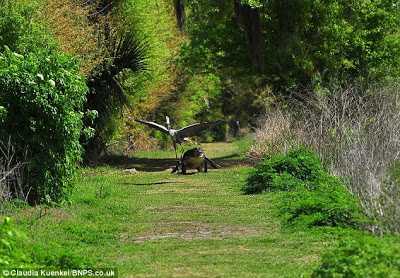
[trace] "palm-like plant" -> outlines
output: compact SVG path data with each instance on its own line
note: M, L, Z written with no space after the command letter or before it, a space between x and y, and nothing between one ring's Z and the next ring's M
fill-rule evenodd
M138 41L132 32L126 31L121 32L115 31L110 31L105 33L107 38L103 40L103 47L106 51L108 56L101 65L95 69L88 83L90 90L87 101L87 108L90 110L97 110L99 116L94 123L96 134L87 145L86 149L90 151L90 155L97 155L106 148L106 144L113 133L114 129L112 122L116 115L120 113L122 107L128 104L128 97L119 82L118 77L123 71L128 70L134 72L142 71L146 69L146 44Z

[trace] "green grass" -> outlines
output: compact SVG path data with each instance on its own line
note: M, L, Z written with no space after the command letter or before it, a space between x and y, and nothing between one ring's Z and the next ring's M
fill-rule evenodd
M68 251L69 256L81 257L89 266L104 267L117 267L121 277L300 277L303 273L308 274L318 265L320 256L333 244L341 234L335 230L313 231L286 231L282 229L274 207L280 193L263 194L255 196L243 194L241 190L251 167L240 165L242 154L236 144L219 143L202 145L211 157L237 157L238 164L229 164L225 168L191 175L173 175L166 171L129 173L118 167L100 167L92 169L82 169L76 181L76 187L69 201L59 207L46 209L42 207L28 208L21 207L11 215L31 239L30 244L42 258L56 253L61 254ZM163 157L167 153L160 152L153 157Z

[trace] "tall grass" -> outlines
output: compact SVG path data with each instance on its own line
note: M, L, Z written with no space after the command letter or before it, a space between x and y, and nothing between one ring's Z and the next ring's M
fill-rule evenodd
M391 173L400 157L400 87L397 83L389 86L375 86L367 88L362 88L355 86L345 89L332 90L323 94L314 94L313 98L307 99L300 104L291 105L291 111L283 110L270 110L262 121L257 134L257 142L250 151L250 155L254 158L262 157L273 152L284 151L298 145L305 145L310 147L318 153L325 166L334 174L344 178L353 194L359 197L365 213L375 220L375 224L370 227L375 233L390 232L400 233L400 185Z
M256 130L255 135L255 142L250 148L247 154L253 161L257 161L268 155L276 154L282 152L286 153L289 150L294 147L295 140L292 140L294 134L292 129L293 123L292 115L283 111L278 109L268 110L264 116L264 117L259 120L259 126Z

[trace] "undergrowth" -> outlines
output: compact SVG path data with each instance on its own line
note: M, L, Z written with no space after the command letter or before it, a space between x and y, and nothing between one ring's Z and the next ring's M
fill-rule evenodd
M338 247L325 254L322 259L321 265L316 269L314 271L311 277L361 277L400 277L400 252L397 239L397 245L391 240L387 240L370 236L363 236L363 237L348 239L341 242Z
M23 243L27 239L25 235L17 230L11 222L10 218L5 218L2 224L0 224L0 267L3 268L8 266L15 267L30 267L34 266L29 256L25 251Z
M287 152L287 154L280 154L265 158L255 169L252 174L248 177L246 185L243 190L247 194L253 194L265 192L281 192L277 207L286 225L290 225L310 227L319 226L346 227L358 227L364 220L358 202L350 193L341 181L337 178L328 174L315 154L307 149L301 148Z
M46 247L38 245L31 246L30 238L24 233L19 230L9 217L6 217L0 225L0 268L30 268L43 267L67 269L89 267L92 262L61 246L52 245L51 248L47 242Z
M400 202L398 180L393 176L400 153L400 124L400 91L398 81L387 83L371 83L367 86L362 86L358 83L339 88L333 84L325 90L321 90L313 97L306 97L302 103L296 101L290 102L289 107L270 108L261 122L260 128L256 132L256 141L248 155L253 159L258 160L267 155L273 156L278 153L285 152L300 145L305 146L315 151L325 167L330 173L342 177L348 188L360 201L364 213L370 218L374 220L374 225L367 227L376 234L400 232Z
M309 150L302 148L290 150L287 154L268 155L253 171L248 178L244 191L248 194L267 192L275 192L277 196L275 206L284 226L300 232L311 231L306 229L313 227L326 227L321 230L312 230L327 232L329 227L340 228L332 230L340 239L337 247L330 250L322 257L322 262L313 272L311 277L399 277L400 269L399 242L398 238L385 236L381 238L375 237L360 229L368 219L362 214L359 202L348 190L340 179L329 174L323 167L316 154Z

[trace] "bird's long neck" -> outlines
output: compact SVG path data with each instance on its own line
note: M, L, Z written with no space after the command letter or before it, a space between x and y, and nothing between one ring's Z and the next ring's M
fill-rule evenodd
M168 116L166 116L166 124L169 131L171 129L170 120Z

